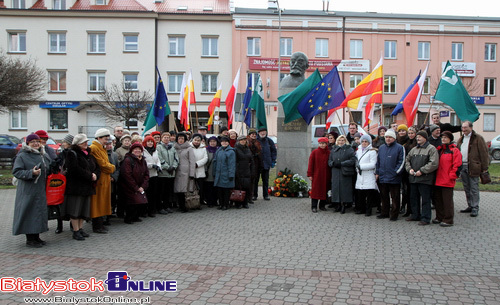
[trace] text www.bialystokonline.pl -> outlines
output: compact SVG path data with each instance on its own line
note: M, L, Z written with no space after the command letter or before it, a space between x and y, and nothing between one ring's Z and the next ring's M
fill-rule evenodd
M53 303L58 304L98 304L107 304L111 303L114 304L150 304L151 300L150 297L137 298L133 297L125 297L121 296L119 297L103 296L93 297L77 297L56 296L52 297L25 297L23 302L30 304L49 304Z

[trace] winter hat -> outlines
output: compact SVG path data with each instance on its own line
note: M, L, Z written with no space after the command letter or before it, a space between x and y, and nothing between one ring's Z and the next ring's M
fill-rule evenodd
M63 142L65 142L69 144L72 144L74 138L73 135L69 134L67 135L63 138Z
M361 141L366 141L370 144L372 144L372 138L369 136L371 135L365 134L361 136L360 141L363 142Z
M209 129L205 126L200 126L199 125L198 130L207 130Z
M48 139L49 136L48 135L46 131L42 130L39 130L35 132L36 136L37 134L41 140L43 138Z
M220 133L225 132L223 131L228 131L228 128L226 126L222 126L220 130Z
M142 144L138 143L134 143L133 146L132 144L129 150L130 154L135 148L140 148L142 152L143 150L144 152L144 146L143 148Z
M385 135L386 139L387 137L391 137L395 139L396 139L396 135L394 131L395 130L390 129L386 131Z
M28 135L26 138L26 144L30 144L28 143L31 142L33 140L38 140L41 138L36 134L35 133Z
M130 135L130 131L128 129L124 129L123 131L123 135Z
M110 133L108 129L105 128L101 128L97 130L95 134L95 138L99 138L103 137L110 136Z
M74 145L78 145L88 141L88 139L86 135L84 134L78 134L74 136L72 143Z
M203 138L201 134L197 133L193 134L191 138L192 140L196 138L197 137L199 137L201 141L202 137Z
M158 131L153 131L151 134L151 136L155 137L153 136L157 135L161 136L161 133Z
M251 128L250 130L249 128L248 135L249 135L253 133L257 134L257 130L253 128Z
M132 139L130 135L125 135L120 138L120 142L123 143L124 139L128 138L130 141Z
M246 136L242 135L241 135L237 137L237 141L244 140L248 139L247 138Z
M431 133L437 129L440 128L438 125L437 125L434 124L430 125L429 129L430 133Z
M267 128L263 127L262 127L258 129L258 132L265 131L267 132Z
M453 142L454 138L453 134L449 131L444 131L441 133L441 137L445 136L446 137L450 139L451 142L452 140Z
M150 135L151 136L146 136L143 141L142 144L143 147L147 147L147 141L151 141L149 140L153 141L153 147L156 148L156 143L153 137Z
M358 132L354 134L353 138L361 138L361 134Z
M428 139L428 135L426 131L422 130L418 132L417 131L417 136L419 135L425 138L426 139Z
M380 129L381 130L387 131L387 127L383 126L380 126L378 129L377 135L378 134L380 133Z
M328 143L328 138L324 137L321 137L318 139L318 143Z
M217 145L219 145L219 140L216 138L218 137L212 136L208 139L207 144L209 144L209 142L213 140L217 142Z
M408 128L407 125L403 124L399 124L401 125L398 125L397 131L399 132L400 130L404 130L408 132Z

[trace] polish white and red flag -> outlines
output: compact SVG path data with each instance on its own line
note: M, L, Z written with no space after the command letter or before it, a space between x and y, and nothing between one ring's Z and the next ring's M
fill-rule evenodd
M233 121L234 117L234 105L238 88L239 83L241 64L231 87L225 101L227 116L228 114L228 127L230 127Z

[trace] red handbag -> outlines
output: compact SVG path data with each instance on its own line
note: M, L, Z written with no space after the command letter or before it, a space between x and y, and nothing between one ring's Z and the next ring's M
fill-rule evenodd
M246 195L246 191L238 190L232 190L231 192L230 199L228 200L235 202L244 202L245 200Z
M64 198L66 186L66 177L61 174L52 174L47 177L46 186L46 193L47 205L58 205L64 202Z

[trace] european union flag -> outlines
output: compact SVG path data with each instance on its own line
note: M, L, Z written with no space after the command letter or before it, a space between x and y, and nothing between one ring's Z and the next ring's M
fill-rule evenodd
M170 109L168 105L168 101L164 85L158 70L157 69L158 75L158 82L156 90L156 94L154 103L154 107L153 114L156 121L159 126L164 120L165 116L169 115L171 113Z
M345 99L345 93L336 67L334 67L301 101L297 107L299 112L307 123L309 125L313 118L315 116L321 113L340 106Z
M243 100L243 110L244 118L243 122L249 127L251 127L251 120L252 114L250 108L249 110L249 105L251 100L252 94L252 85L251 87L252 81L252 74L248 75L248 82Z
M419 71L419 73L415 80L412 82L403 95L401 99L391 114L391 116L395 116L402 112L404 108L403 107L403 102L406 97L418 81L419 80L421 71Z

